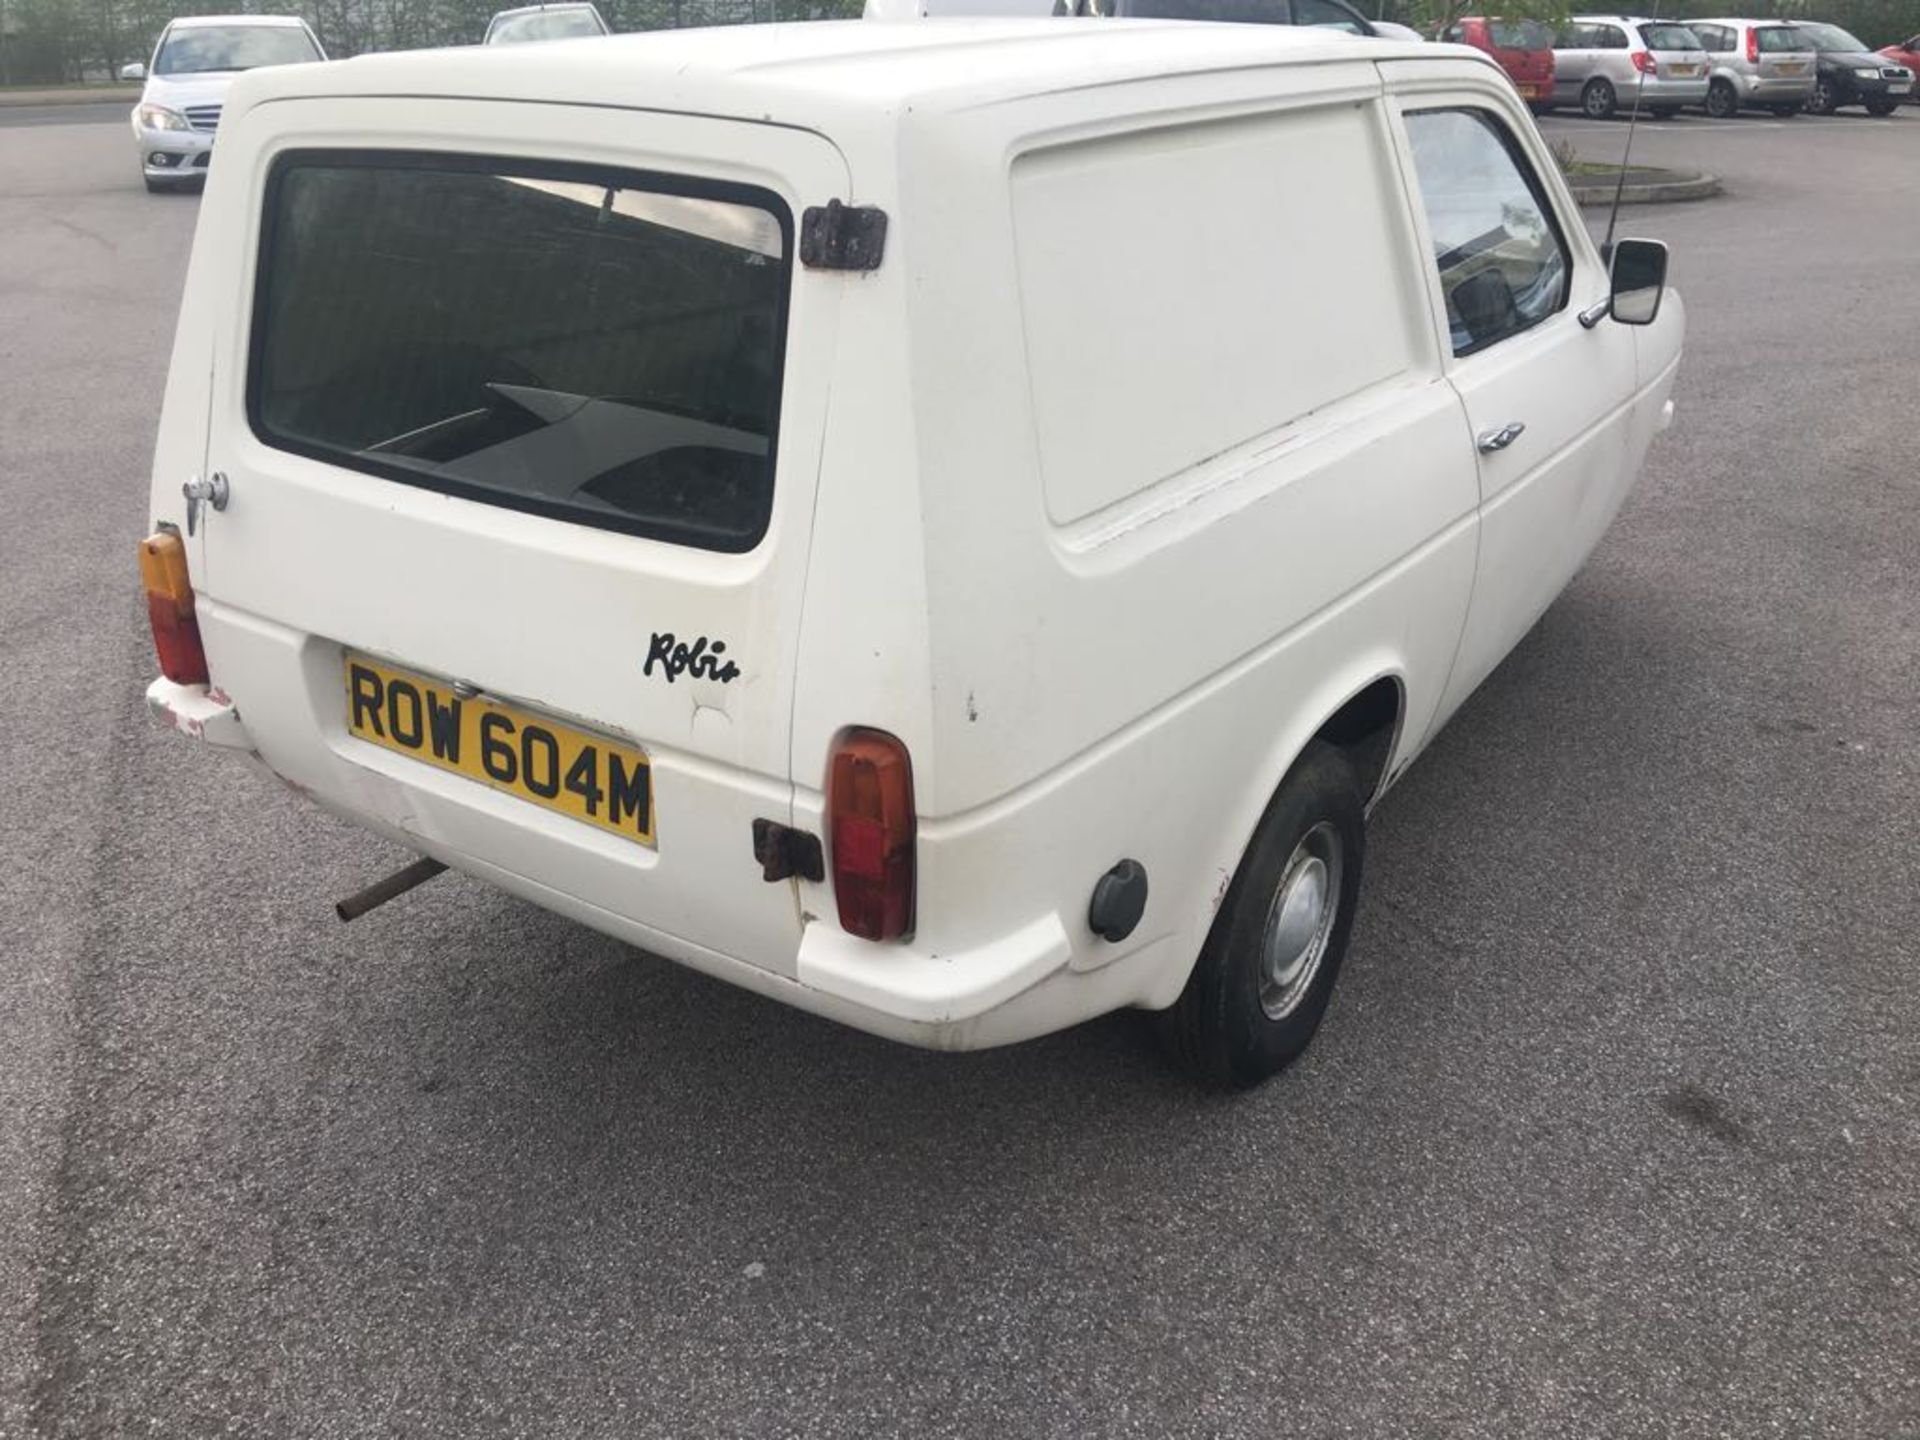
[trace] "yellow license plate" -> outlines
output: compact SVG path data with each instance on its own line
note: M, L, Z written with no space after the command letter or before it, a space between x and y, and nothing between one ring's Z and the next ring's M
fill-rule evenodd
M364 741L457 774L641 844L653 845L655 836L650 763L645 753L489 698L456 696L451 685L348 653L344 665L349 732Z
M1784 75L1797 75L1803 72L1805 68L1804 64L1797 62L1778 64L1777 73Z
M1675 64L1670 67L1671 74L1682 76L1690 76L1696 73L1696 66L1689 64Z

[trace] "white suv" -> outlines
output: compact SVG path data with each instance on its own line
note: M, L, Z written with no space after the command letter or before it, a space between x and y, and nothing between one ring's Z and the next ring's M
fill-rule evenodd
M251 15L185 17L172 20L158 39L150 68L137 62L121 68L121 79L146 81L141 97L130 118L142 172L148 191L173 189L204 182L221 116L225 94L237 74L257 68L325 60L326 56L314 32L298 17Z

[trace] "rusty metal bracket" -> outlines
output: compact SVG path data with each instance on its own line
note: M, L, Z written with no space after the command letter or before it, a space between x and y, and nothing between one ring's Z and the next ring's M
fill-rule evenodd
M876 207L850 206L835 199L823 207L809 207L803 213L799 245L802 264L814 268L860 271L877 269L883 256L888 219L886 213Z

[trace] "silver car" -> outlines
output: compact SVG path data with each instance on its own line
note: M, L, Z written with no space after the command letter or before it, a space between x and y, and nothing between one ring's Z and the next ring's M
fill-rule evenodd
M1638 108L1664 118L1684 107L1704 104L1708 94L1708 56L1688 25L1626 16L1576 16L1560 28L1554 44L1554 105L1577 105L1589 118L1606 119L1619 108Z
M1704 104L1707 114L1720 118L1731 116L1743 107L1767 108L1782 116L1799 112L1812 96L1817 77L1817 55L1812 41L1792 24L1774 20L1717 18L1687 21L1708 51L1710 62L1710 87Z
M186 17L170 21L155 47L151 68L137 63L121 68L121 79L145 81L140 101L130 115L142 176L149 191L160 191L201 184L207 173L225 95L237 73L262 66L319 61L326 57L314 33L301 18L288 16L247 15Z

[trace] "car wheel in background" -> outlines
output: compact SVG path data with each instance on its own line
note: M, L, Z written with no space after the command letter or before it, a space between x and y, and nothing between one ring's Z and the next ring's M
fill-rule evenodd
M1804 107L1808 113L1819 115L1830 115L1836 107L1835 96L1830 82L1823 78L1816 82L1815 86Z
M1738 96L1731 83L1724 80L1716 80L1711 83L1704 106L1706 113L1711 117L1720 119L1729 118L1736 114L1739 108Z
M1164 1042L1175 1059L1204 1082L1224 1088L1247 1088L1285 1068L1305 1050L1326 1010L1348 941L1358 898L1364 850L1364 803L1346 755L1331 745L1315 740L1303 751L1267 808L1228 890L1186 987L1174 1005L1157 1017Z
M1877 117L1885 117L1893 114L1897 107L1897 102L1877 101L1868 103L1866 107L1868 114Z
M1617 107L1617 96L1611 83L1602 77L1590 81L1582 91L1581 100L1582 111L1587 117L1595 119L1607 119L1613 115Z

